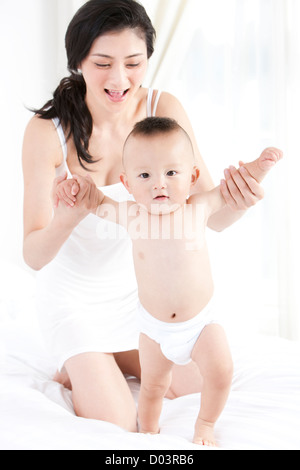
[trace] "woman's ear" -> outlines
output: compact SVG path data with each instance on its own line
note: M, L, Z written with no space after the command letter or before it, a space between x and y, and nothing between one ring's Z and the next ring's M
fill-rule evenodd
M123 173L120 175L120 179L122 183L130 194L132 194L130 188L127 177L128 176L124 173Z
M192 186L196 184L200 176L200 171L198 167L196 166L194 166L192 174L191 181Z

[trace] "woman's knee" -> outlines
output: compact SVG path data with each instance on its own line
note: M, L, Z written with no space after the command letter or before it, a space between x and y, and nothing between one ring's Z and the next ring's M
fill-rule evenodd
M66 367L72 383L72 397L74 410L77 416L88 419L95 419L111 423L116 425L131 432L136 432L137 428L137 413L136 406L128 385L113 356L100 353L95 355L91 353L79 356L66 362Z
M95 401L95 397L90 397L86 395L83 402L81 397L76 395L76 389L73 392L73 405L76 416L87 419L92 419L106 422L117 426L129 432L137 432L137 412L136 407L131 406L128 404L120 409L113 401L103 400L103 396L99 396ZM99 406L100 401L103 403ZM89 404L87 407L87 400Z

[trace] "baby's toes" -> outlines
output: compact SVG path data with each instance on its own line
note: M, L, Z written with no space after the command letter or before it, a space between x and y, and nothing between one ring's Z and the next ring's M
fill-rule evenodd
M207 447L216 447L216 443L214 441L208 440L203 440L203 445Z
M197 445L209 447L213 447L216 448L217 446L215 441L208 439L199 438L195 438L193 442L193 443Z

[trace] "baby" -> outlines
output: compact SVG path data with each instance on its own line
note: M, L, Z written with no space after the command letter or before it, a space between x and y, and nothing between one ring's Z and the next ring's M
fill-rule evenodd
M215 323L211 303L214 289L205 235L205 229L210 216L224 207L225 203L218 186L209 192L191 195L199 177L199 171L196 166L192 144L188 135L175 121L167 118L149 118L137 124L125 143L123 158L124 172L120 179L135 200L119 203L107 197L99 190L98 206L91 211L98 216L126 227L133 243L133 254L139 293L140 359L142 374L138 411L140 432L158 434L159 422L164 397L170 385L173 363L183 365L193 360L199 368L203 381L200 411L196 422L193 442L200 445L215 446L214 426L225 406L231 387L233 368L231 355L223 328ZM282 156L281 151L271 148L264 151L258 159L243 166L259 183ZM57 191L57 198L63 198L62 194L68 194L72 198L72 188L82 180L75 176L76 182L69 180L60 184L63 191Z

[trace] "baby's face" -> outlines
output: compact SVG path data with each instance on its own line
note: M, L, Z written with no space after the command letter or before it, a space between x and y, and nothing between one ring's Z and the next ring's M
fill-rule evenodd
M125 146L124 155L124 161L125 173L122 175L121 180L128 190L134 197L136 202L147 210L150 214L165 214L173 212L185 204L190 192L198 177L198 171L194 164L194 157L191 145L183 133L175 131L169 134L161 134L153 136L139 136L131 137Z

